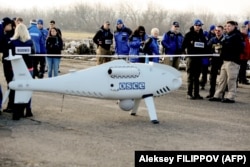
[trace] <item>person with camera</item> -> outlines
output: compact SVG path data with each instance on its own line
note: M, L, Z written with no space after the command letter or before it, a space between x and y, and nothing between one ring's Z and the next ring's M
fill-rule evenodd
M217 76L222 65L223 61L220 57L218 57L214 56L210 58L210 60L211 68L209 78L210 76L210 86L209 93L206 97L206 98L210 98L213 97L216 89L216 84ZM222 47L223 31L223 26L219 25L220 26L216 26L215 31L215 37L213 37L209 40L208 45L208 47L211 52L212 53L216 54L220 54L221 52Z

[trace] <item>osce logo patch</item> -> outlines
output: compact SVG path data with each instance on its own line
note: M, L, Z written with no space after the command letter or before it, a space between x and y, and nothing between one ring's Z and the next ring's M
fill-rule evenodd
M119 90L141 90L145 89L145 82L120 82L119 85Z

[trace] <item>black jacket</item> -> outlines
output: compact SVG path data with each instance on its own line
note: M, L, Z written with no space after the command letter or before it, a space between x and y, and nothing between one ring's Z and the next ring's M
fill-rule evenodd
M194 27L193 26L189 29L191 30L185 35L182 45L182 52L184 52L186 48L187 50L187 54L204 54L208 53L207 48L207 41L203 33L203 32L202 28L198 33L194 31Z
M240 55L243 51L244 46L243 39L240 33L236 28L235 30L234 30L228 34L224 36L224 38L222 40L222 48L221 53L220 55L223 60L228 61L232 61L238 64L240 64Z
M113 34L109 31L111 30L107 30L103 28L103 25L97 32L93 38L94 43L98 46L100 46L103 48L107 50L110 50L110 46L112 45L113 41ZM100 45L99 43L100 40L103 43Z
M61 37L59 36L52 36L48 37L46 41L46 45L47 53L50 54L55 54L60 55L61 53L62 48L63 50L63 42ZM59 58L61 56L54 56L55 57ZM53 57L53 56L49 56L49 57Z

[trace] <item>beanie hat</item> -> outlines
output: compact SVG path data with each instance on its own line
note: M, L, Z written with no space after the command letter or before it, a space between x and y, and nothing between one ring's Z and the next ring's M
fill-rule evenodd
M244 23L244 25L248 25L249 23L249 21L247 19Z
M12 20L8 17L6 17L2 19L4 21L2 22L3 28L9 24L12 24Z
M215 29L215 25L211 25L210 27L210 31L214 30Z
M39 24L43 25L43 20L42 19L38 19L37 22L37 24Z
M36 26L37 22L35 19L34 20L33 18L30 22L30 24L35 24Z
M119 24L123 24L123 21L120 19L117 20L117 26Z
M199 25L200 26L204 24L198 19L197 18L194 22L194 25Z

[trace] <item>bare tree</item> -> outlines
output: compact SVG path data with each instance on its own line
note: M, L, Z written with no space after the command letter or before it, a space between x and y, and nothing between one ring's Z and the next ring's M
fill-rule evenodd
M246 10L244 15L240 16L217 14L215 15L206 8L202 9L199 8L199 13L193 13L198 9L191 9L188 11L181 11L162 9L158 6L154 6L154 2L147 5L148 7L144 10L134 8L132 3L125 2L120 4L116 8L104 6L103 7L102 3L98 3L93 6L86 3L79 3L75 4L69 8L63 10L59 8L47 9L43 9L43 10L35 8L27 10L16 10L8 9L4 8L0 10L0 19L7 16L11 18L16 17L21 17L24 19L24 23L28 25L31 19L36 19L40 18L44 20L45 24L51 20L55 20L58 27L60 27L64 31L68 31L87 32L94 33L107 19L115 28L116 20L119 18L123 19L126 25L132 29L133 29L140 25L144 26L148 32L154 27L159 28L161 34L167 31L170 27L173 21L178 21L180 24L180 30L183 34L187 32L192 25L194 20L198 18L202 20L205 24L203 28L206 29L212 24L224 24L228 20L236 20L241 24L250 17L250 12Z

